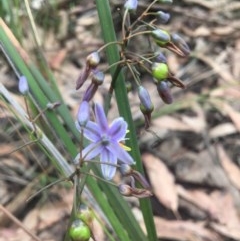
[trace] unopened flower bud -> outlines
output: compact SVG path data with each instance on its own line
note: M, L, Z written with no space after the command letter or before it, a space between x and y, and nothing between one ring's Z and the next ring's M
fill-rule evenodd
M132 167L131 169L130 165L126 164L121 164L120 167L120 171L124 177L125 176L130 175L132 172Z
M80 74L80 75L77 80L76 83L76 90L80 89L87 79L90 73L90 69L91 70L89 66L86 65Z
M27 78L24 76L20 76L18 85L19 91L22 95L27 95L29 92L29 88Z
M159 11L155 14L157 14L158 18L161 23L167 23L170 18L170 14L168 13L162 12L164 11Z
M168 32L164 30L158 29L156 29L151 32L151 33L155 41L158 45L162 47L163 46L164 46L168 43L170 42L171 38Z
M83 97L83 101L87 101L88 102L92 99L98 88L98 85L93 83L93 81L88 87Z
M79 219L77 219L73 221L69 230L69 234L72 240L75 241L87 241L89 240L91 236L91 232L89 227L82 221Z
M125 4L124 3L124 8L127 9L132 12L135 12L137 8L138 4L138 0L127 0Z
M167 82L166 81L162 81L157 84L157 89L159 94L163 101L167 104L171 104L173 102L173 98L171 92L171 90Z
M93 52L87 56L86 61L88 65L90 68L94 68L97 67L100 61L100 57L98 52L96 51L94 52Z
M156 55L155 60L155 62L164 63L168 62L167 61L166 57L165 56L162 52L158 52Z
M142 86L139 86L138 89L138 94L141 104L141 109L143 113L149 112L151 113L153 111L154 107L149 94L147 90Z
M94 217L93 212L87 205L83 204L81 204L78 208L76 215L76 217L83 221L85 224L90 225L91 225L92 222Z
M152 65L152 76L158 81L163 81L161 80L167 79L167 78L169 74L169 70L167 64L163 63L158 63L154 62Z
M131 196L132 192L132 188L128 185L124 184L120 184L118 187L118 189L121 195L126 196Z
M88 121L89 121L90 111L89 103L86 101L84 101L80 104L77 115L77 120L80 126L81 127L85 127Z
M171 34L171 40L174 45L176 45L185 56L190 54L190 50L188 45L187 44L178 34L174 33L175 34Z
M92 77L92 82L98 85L101 85L103 83L105 75L104 74L102 71L95 71L95 72Z

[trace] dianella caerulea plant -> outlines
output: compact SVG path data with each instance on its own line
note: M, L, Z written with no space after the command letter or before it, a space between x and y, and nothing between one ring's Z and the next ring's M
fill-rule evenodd
M176 33L170 33L163 28L159 28L159 23L166 24L171 15L162 11L151 10L154 5L159 6L164 3L171 4L171 0L155 0L149 3L146 8L141 11L138 10L139 0L128 0L122 3L121 9L122 13L121 39L117 39L112 20L111 7L108 0L95 0L104 43L104 45L100 48L86 56L85 65L76 82L77 91L86 82L88 86L81 100L75 123L71 119L63 102L60 107L58 101L60 97L58 92L51 92L41 74L28 58L17 51L15 46L9 40L5 30L5 25L1 22L0 27L1 47L19 71L19 91L27 98L32 98L41 110L39 114L45 114L50 124L55 130L57 135L63 142L71 156L74 169L70 168L67 162L55 160L60 171L66 179L72 181L76 190L71 217L65 240L87 241L91 238L97 240L92 231L92 223L94 216L92 210L83 205L81 196L84 186L88 187L112 225L114 235L109 235L110 240L143 240L156 241L157 237L153 220L153 214L149 198L152 194L150 186L144 177L140 152L127 94L127 82L130 82L124 74L123 68L127 69L131 76L132 82L136 85L139 99L139 110L143 113L146 130L151 124L151 117L154 107L147 89L142 85L140 72L145 71L151 78L161 99L167 104L171 104L173 100L170 86L185 87L183 83L171 73L166 58L161 49L166 49L180 56L185 57L190 53L188 46L182 38ZM141 208L147 232L145 236L122 196L133 196L139 198ZM92 103L92 99L101 84L103 84L106 72L110 72L112 80L105 106L96 103ZM114 91L120 115L109 124L107 114ZM131 51L130 45L137 36L143 36L146 40L146 52ZM57 117L58 114L79 143L75 146L64 127ZM109 65L107 69L100 69L99 65L103 51L106 55L106 59ZM123 182L115 184L112 180L118 168L123 176ZM33 131L39 132L34 120L30 120L33 124ZM38 133L37 138L41 141L42 136ZM56 107L57 113L52 112Z
M170 33L164 29L158 27L158 22L167 23L171 15L162 11L152 11L153 4L170 3L173 1L162 1L156 0L151 2L141 13L137 15L138 5L138 0L127 0L122 7L122 39L116 39L116 35L114 31L109 3L107 0L96 1L96 3L105 45L87 56L85 66L77 81L76 88L80 88L90 77L92 80L83 98L83 105L87 101L89 102L97 90L98 86L104 81L95 81L95 75L100 72L102 77L104 72L110 71L112 78L112 82L109 91L109 98L105 109L108 109L113 90L115 93L121 117L113 121L112 125L109 128L103 108L96 103L95 110L96 123L90 122L81 127L78 120L77 126L80 132L85 133L84 136L92 143L77 155L77 159L92 160L95 156L100 155L101 168L103 177L108 180L112 179L118 166L118 159L122 165L120 167L121 172L127 174L131 177L131 185L120 185L119 190L122 195L135 196L139 198L148 197L151 195L150 188L141 174L142 170L141 160L127 96L126 86L129 81L123 73L123 68L127 68L131 74L133 82L138 86L138 93L140 110L144 116L146 129L151 125L151 114L154 109L149 93L142 85L141 81L140 70L145 70L151 77L162 100L167 104L171 104L174 101L171 93L171 85L182 88L186 87L169 69L166 58L162 52L163 48L167 49L182 57L188 56L190 52L189 48L185 41L176 33ZM148 240L156 240L155 228L152 219L152 212L149 202L145 199L140 202L148 233ZM145 53L132 52L128 44L140 35L144 36L149 45ZM108 69L103 70L99 70L98 66L100 59L99 54L105 49L109 65ZM126 150L120 143L126 140L131 157ZM135 180L140 182L142 188L135 188ZM125 137L128 124L130 133L128 140ZM136 171L129 167L129 165L134 165L136 161ZM131 15L134 15L136 20L131 23ZM150 15L152 20L148 21Z

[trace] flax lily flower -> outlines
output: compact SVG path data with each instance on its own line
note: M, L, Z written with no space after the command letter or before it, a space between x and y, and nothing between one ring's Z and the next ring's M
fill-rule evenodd
M107 118L101 105L95 103L95 114L96 122L88 121L84 128L78 128L79 132L83 130L84 137L91 142L86 148L82 150L81 156L83 157L84 161L88 161L92 160L99 155L101 164L101 169L103 176L106 180L111 180L115 174L118 160L122 163L130 165L134 164L134 159L127 153L126 149L122 143L125 139L125 136L127 132L127 124L122 117L116 118L109 127L108 123Z

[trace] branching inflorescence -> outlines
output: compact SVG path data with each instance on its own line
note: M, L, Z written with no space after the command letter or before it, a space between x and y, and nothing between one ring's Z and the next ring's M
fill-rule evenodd
M158 27L157 21L163 24L168 22L170 15L162 11L152 11L152 6L157 3L170 3L173 1L167 0L155 0L137 17L136 13L138 5L138 0L127 0L123 6L122 23L122 39L116 42L109 42L96 51L89 54L86 58L85 65L76 83L76 90L80 89L87 80L91 77L91 81L84 94L78 110L76 125L81 137L81 142L84 136L90 143L83 149L83 141L81 143L79 152L73 162L80 173L83 165L93 162L96 163L95 157L100 156L100 161L101 171L104 179L108 182L113 179L117 168L120 168L122 175L129 178L129 185L125 183L118 185L118 189L121 194L127 196L134 196L140 198L148 197L152 195L150 186L142 175L129 166L134 165L135 161L128 152L131 148L124 145L128 128L127 122L121 117L115 119L109 127L105 112L103 107L99 104L94 105L94 122L91 118L91 114L90 103L99 86L104 82L105 74L110 69L117 66L116 71L116 76L123 68L127 68L132 77L133 81L137 87L140 109L144 116L146 129L151 125L151 117L154 107L147 89L142 85L140 73L143 70L150 75L162 100L167 104L171 104L174 101L171 93L171 85L181 88L185 87L183 83L171 73L165 56L161 49L167 49L182 57L188 56L190 52L189 48L185 41L176 33L170 33L164 29ZM100 56L100 52L110 45L117 45L119 50L120 60L104 70L99 70ZM73 240L88 240L92 235L88 227L91 225L77 216L70 230L70 235ZM145 53L140 53L131 51L129 46L136 36L143 36L149 45ZM19 89L22 94L27 95L29 91L26 78L21 76L19 83ZM115 79L113 79L109 91L110 95L114 88L114 83ZM131 23L131 15L135 15L135 20ZM135 187L135 180L142 187ZM150 15L152 20L148 21Z

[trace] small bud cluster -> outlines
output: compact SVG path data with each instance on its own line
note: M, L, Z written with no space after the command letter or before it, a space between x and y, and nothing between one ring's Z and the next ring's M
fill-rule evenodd
M130 181L130 185L126 184L120 184L118 187L119 192L124 196L131 196L139 198L144 198L152 196L152 192L151 192L149 183L147 181L143 175L137 171L133 169L128 165L126 164L122 164L120 167L121 174L125 177L129 177ZM135 181L137 181L141 186L141 188L135 186Z
M91 74L91 76L92 80L87 89L83 97L83 101L87 101L88 102L91 100L98 89L98 86L102 84L104 80L105 76L104 73L97 68L100 62L100 57L98 52L96 51L97 52L93 52L86 57L86 60L84 68L76 82L76 90L80 89L82 86L86 81Z
M165 3L170 4L173 2L169 0L154 0L138 17L132 24L129 19L122 25L126 27L123 30L123 43L121 55L124 60L125 58L127 69L128 67L138 87L138 95L140 102L140 109L144 116L145 120L145 128L150 127L151 118L151 114L154 108L148 91L142 86L140 77L139 70L143 68L151 75L157 91L164 103L169 104L173 103L173 97L171 93L171 85L181 88L185 87L181 80L174 76L169 69L168 63L166 58L161 49L167 49L182 57L186 57L190 54L190 50L186 42L176 33L171 33L158 25L159 24L165 24L169 21L170 17L169 13L158 10L153 11L152 6L156 3ZM136 35L141 35L147 38L145 42L149 41L151 51L144 54L134 53L128 54L128 42L133 42ZM130 15L137 12L138 1L134 0L127 0L124 5L124 9L125 11L123 16ZM148 21L147 16L155 18L149 22Z
M190 50L186 42L176 33L171 33L163 28L158 26L157 23L166 24L170 18L170 14L159 10L155 11L152 11L152 6L156 3L166 3L170 4L173 2L169 0L155 0L141 13L139 15L135 21L131 23L131 14L135 15L140 11L137 11L139 0L126 0L123 9L122 40L114 44L119 44L121 48L120 54L121 58L119 62L119 67L126 67L132 75L134 82L138 85L137 90L140 103L139 107L144 116L146 129L150 126L151 120L151 115L154 109L154 107L148 92L142 85L139 70L144 69L150 74L156 87L157 92L164 103L169 104L173 103L173 97L171 93L171 85L181 88L185 87L181 80L174 76L169 69L166 57L163 53L162 49L167 49L184 58L190 54ZM104 73L97 68L100 61L99 52L107 46L103 47L87 56L85 66L78 80L77 79L76 89L80 88L90 75L92 76L92 80L87 89L83 97L83 101L89 102L93 97L97 90L99 85L103 84L104 77ZM150 45L149 51L145 54L141 53L141 54L129 51L129 41L133 42L135 37L139 35L145 36ZM130 92L129 82L131 86L131 82L127 79L126 83L126 87ZM155 19L148 22L147 16L153 17Z

